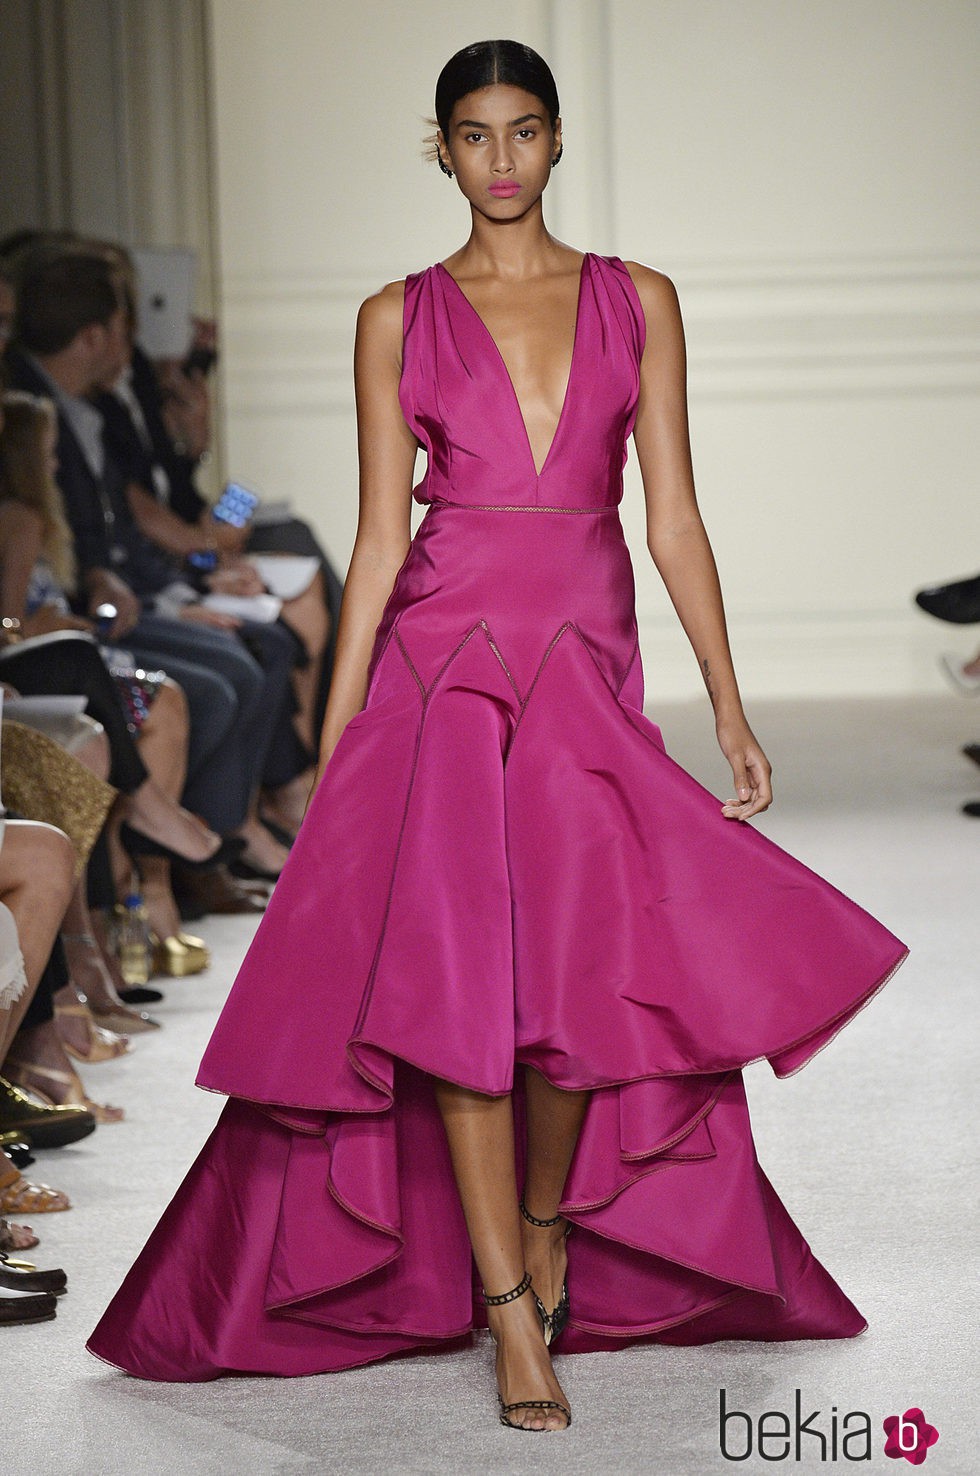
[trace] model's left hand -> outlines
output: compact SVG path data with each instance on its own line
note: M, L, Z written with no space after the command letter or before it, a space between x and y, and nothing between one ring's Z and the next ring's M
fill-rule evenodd
M732 768L737 798L727 800L722 807L724 817L743 821L767 809L772 804L771 766L744 718L735 720L717 720L716 729L719 744Z

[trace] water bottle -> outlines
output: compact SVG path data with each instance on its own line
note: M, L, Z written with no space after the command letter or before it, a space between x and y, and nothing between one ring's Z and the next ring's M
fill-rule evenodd
M132 886L117 913L118 923L116 939L116 947L120 970L128 986L146 985L150 978L152 955L148 918L141 894Z

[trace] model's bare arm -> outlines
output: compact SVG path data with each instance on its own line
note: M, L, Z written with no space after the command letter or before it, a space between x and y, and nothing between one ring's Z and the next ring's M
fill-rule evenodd
M418 441L405 422L397 397L401 367L404 284L396 281L365 301L359 311L355 338L354 369L359 468L359 512L357 530L340 610L334 666L321 736L317 783L347 723L364 706L367 690L367 672L377 627L398 571L407 554L411 540L411 494Z
M697 658L715 714L718 741L732 768L737 798L723 806L724 814L743 820L767 808L771 801L771 768L744 715L732 661L717 568L697 504L688 429L685 338L674 285L663 274L632 262L626 263L639 293L646 317L647 337L641 368L641 385L634 440L643 480L647 519L647 545Z

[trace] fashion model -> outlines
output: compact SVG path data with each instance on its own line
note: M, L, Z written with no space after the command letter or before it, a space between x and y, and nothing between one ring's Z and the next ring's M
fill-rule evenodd
M494 1337L500 1420L525 1431L566 1429L573 1418L550 1355L656 1343L855 1337L867 1323L806 1245L756 1160L740 1068L766 1057L779 1077L800 1069L876 993L906 955L905 946L864 910L746 823L771 804L770 767L741 710L712 553L697 509L688 441L683 330L673 285L654 269L564 245L546 230L541 199L562 151L558 96L549 66L524 44L499 40L466 47L446 64L436 86L438 164L471 209L471 234L459 251L368 298L358 313L355 361L361 512L343 602L316 787L299 837L209 1043L197 1084L229 1096L217 1126L89 1342L98 1357L147 1380L203 1380L234 1372L305 1375L452 1343L485 1325ZM659 729L645 717L632 568L618 512L629 435L642 470L650 551L696 652L735 789L723 805L666 755ZM427 452L426 477L412 490L418 446ZM427 510L410 538L411 498Z

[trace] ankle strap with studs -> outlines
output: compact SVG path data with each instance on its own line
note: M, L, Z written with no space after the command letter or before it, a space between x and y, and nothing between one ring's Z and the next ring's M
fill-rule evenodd
M502 1305L515 1300L525 1293L531 1285L531 1274L526 1272L520 1284L509 1292L496 1296L490 1296L481 1288L485 1305L490 1306Z
M537 1227L544 1228L549 1228L555 1226L563 1218L560 1213L549 1219L539 1219L530 1214L526 1206L523 1196L522 1195L519 1206L521 1214L526 1221Z

